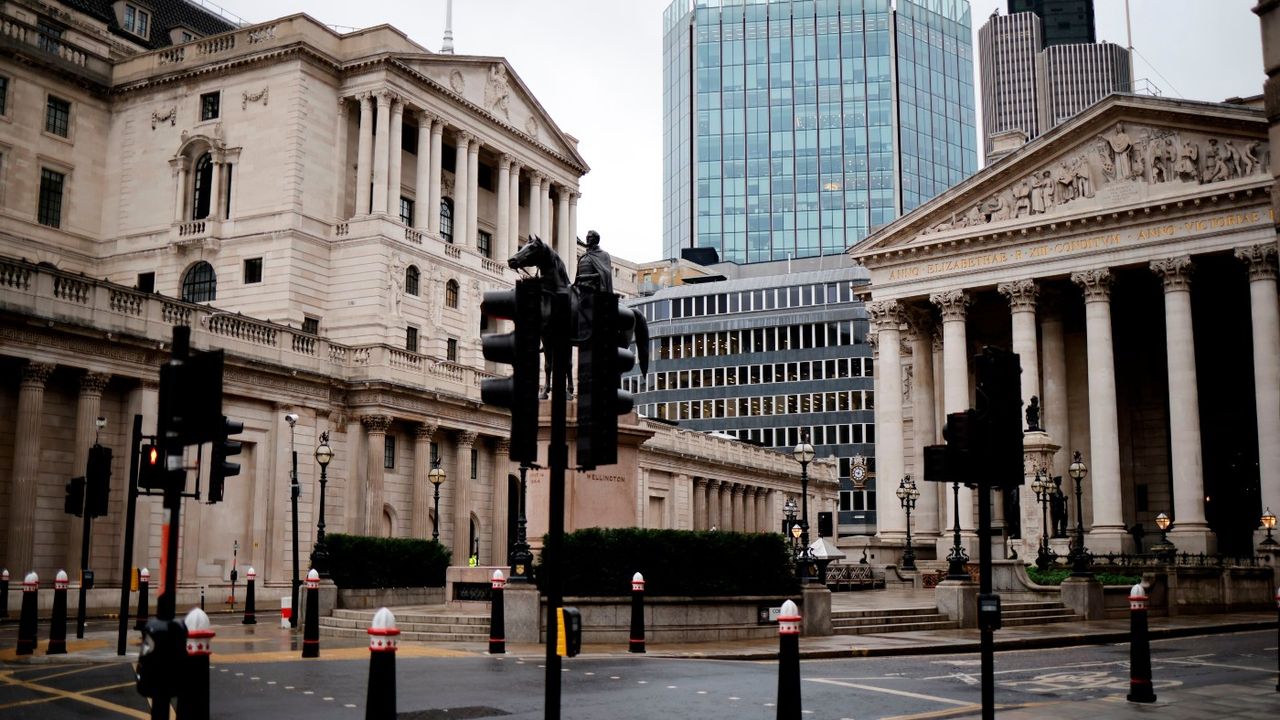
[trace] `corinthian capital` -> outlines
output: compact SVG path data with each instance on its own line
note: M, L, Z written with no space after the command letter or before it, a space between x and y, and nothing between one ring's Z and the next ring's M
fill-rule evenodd
M457 445L460 447L465 447L469 448L473 446L478 436L478 433L473 431L459 431L457 437Z
M1114 279L1108 267L1099 269L1076 272L1071 275L1071 281L1082 289L1086 302L1109 302L1110 292Z
M1035 312L1037 305L1039 292L1037 283L1030 279L1025 279L1006 283L1002 283L997 286L998 292L1007 299L1013 312Z
M50 363L29 362L22 369L22 376L21 385L31 387L43 387L56 367L56 364Z
M467 145L476 140L476 136L464 130L457 130L454 134L456 144L461 145Z
M1156 274L1162 278L1165 292L1180 291L1188 291L1190 287L1191 276L1194 266L1190 256L1182 256L1150 261L1150 269Z
M420 423L415 430L416 437L428 441L432 440L438 429L438 425L435 423Z
M868 303L866 308L876 332L884 330L896 330L904 322L905 316L902 305L896 300L882 300Z
M80 386L80 391L82 395L100 395L112 376L110 373L105 373L88 371L81 377Z
M953 290L944 292L930 294L930 302L940 309L944 322L950 320L965 320L968 307L971 303L971 298L965 290Z
M1237 259L1247 263L1250 280L1277 279L1277 248L1274 242L1236 248L1234 254Z
M360 418L363 425L369 433L385 433L390 426L392 421L391 417L387 415L365 415Z

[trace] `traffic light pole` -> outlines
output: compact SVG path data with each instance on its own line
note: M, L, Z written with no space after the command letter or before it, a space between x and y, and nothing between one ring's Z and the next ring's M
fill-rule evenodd
M548 447L549 485L549 524L545 550L552 561L545 566L547 600L546 641L545 720L559 720L561 701L561 659L557 652L558 636L558 611L563 602L563 553L565 476L568 463L567 430L567 384L571 354L568 328L571 320L570 296L566 291L554 295L546 337L553 345L553 366L551 404L551 433ZM525 411L538 412L535 406Z
M161 427L156 438L165 450L166 468L166 483L163 496L165 549L164 554L164 588L157 601L156 619L172 621L176 614L176 595L181 505L186 470L183 466L183 446L181 438L170 437L169 427ZM181 366L189 358L190 327L178 325L174 327L170 367ZM167 412L161 412L159 420L160 424L168 424ZM171 394L178 392L178 388L168 388Z
M91 541L92 516L87 506L83 514L83 520L80 565L80 585L78 595L78 603L76 627L76 639L83 639L86 619L86 608L87 594L86 579L89 562L89 556Z
M981 598L992 593L992 563L991 532L992 513L991 502L991 484L987 482L978 482L979 499L978 506L979 519L979 593ZM983 720L994 720L994 629L990 623L980 621L981 702Z
M143 415L135 414L133 421L130 446L130 465L126 493L126 513L124 542L122 551L119 622L117 644L117 656L124 656L126 652L129 623L129 607L133 552L138 492L137 487L137 479L140 471L139 450L141 446Z

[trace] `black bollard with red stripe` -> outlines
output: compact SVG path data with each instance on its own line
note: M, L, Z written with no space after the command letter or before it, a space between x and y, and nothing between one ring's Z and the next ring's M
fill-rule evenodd
M186 628L186 663L182 672L182 685L177 702L177 716L183 720L208 720L210 716L210 667L211 643L216 634L211 625L210 619L203 609L195 608L187 614L183 623Z
M783 603L779 617L779 636L780 640L779 663L779 674L777 698L777 720L799 720L801 716L800 672L799 659L799 638L801 630L801 616L795 603L788 599Z
M494 570L491 582L491 612L489 650L489 654L505 654L505 633L504 592L506 581L501 570Z
M313 567L308 573L306 580L306 590L304 626L304 636L302 654L302 658L316 658L320 657L319 630L319 574Z
M370 638L370 661L366 703L366 720L396 720L396 691L395 654L398 642L397 637L400 632L395 626L395 615L388 609L384 607L378 610L368 631Z
M16 650L16 655L32 655L37 645L37 608L39 581L38 576L33 570L25 576L23 583L23 590Z
M1150 647L1148 628L1148 597L1141 583L1133 585L1129 598L1131 615L1131 641L1130 664L1131 671L1130 690L1126 700L1138 703L1155 703L1156 697L1153 689Z
M633 576L631 583L632 589L631 618L629 648L629 653L645 653L644 595L645 581L641 572L636 572Z
M253 567L248 567L246 574L246 596L242 623L247 625L256 624L255 605L255 586L256 572Z
M139 570L139 575L138 590L139 594L137 616L135 626L135 630L141 631L145 629L149 615L149 597L148 599L150 573L148 569L144 567Z
M55 577L55 589L51 620L49 641L46 652L47 655L66 654L67 650L66 641L67 607L68 576L64 570L59 570Z

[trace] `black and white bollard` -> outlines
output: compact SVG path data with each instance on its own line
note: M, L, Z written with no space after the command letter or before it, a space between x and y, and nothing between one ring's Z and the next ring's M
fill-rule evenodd
M777 698L777 720L798 720L801 716L800 673L799 658L799 638L801 630L801 616L795 603L790 600L783 602L778 620L780 644L779 657L779 674Z
M149 615L149 585L150 573L148 569L144 567L139 570L138 592L139 592L137 616L135 626L135 630L141 631L145 629Z
M304 636L302 654L302 658L316 658L320 657L319 630L319 576L317 570L311 569L308 573L306 579L306 590L304 626Z
M16 655L32 655L37 645L37 608L39 581L37 574L33 571L24 576L22 591L22 600L17 638Z
M60 654L67 654L66 640L67 607L68 576L64 570L59 570L55 577L55 587L51 621L49 641L46 652L47 655Z
M196 607L188 613L184 621L186 628L186 663L182 673L182 687L178 697L177 715L184 720L207 720L210 716L210 660L212 639L216 634L205 611Z
M505 654L505 626L504 603L504 591L506 580L501 570L495 570L491 580L491 611L489 649L489 654Z
M395 654L398 642L397 637L400 632L395 625L395 617L389 609L383 607L378 610L368 631L370 638L370 661L366 703L366 720L396 720L396 691Z
M629 653L645 653L644 596L645 580L640 572L636 572L631 580L632 598L629 649Z
M255 609L255 586L256 572L253 567L248 567L246 574L246 592L243 618L242 623L247 625L256 624Z
M1149 636L1148 631L1148 597L1142 584L1138 583L1133 586L1129 596L1131 616L1131 641L1130 664L1131 670L1130 691L1127 697L1128 702L1151 703L1157 699L1153 690Z
M8 599L10 580L10 574L6 567L5 569L0 570L0 624L6 623L9 618L9 608Z

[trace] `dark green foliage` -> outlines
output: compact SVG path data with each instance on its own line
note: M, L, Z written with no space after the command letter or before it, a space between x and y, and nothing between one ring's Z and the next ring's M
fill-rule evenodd
M1060 585L1065 579L1071 575L1071 570L1067 568L1052 568L1042 573L1035 565L1028 565L1027 570L1029 578L1036 584L1050 586ZM1141 575L1130 575L1102 572L1097 572L1094 577L1103 585L1127 585L1131 586L1141 581Z
M450 562L451 552L437 541L408 538L387 538L329 533L325 537L324 544L329 556L328 565L332 579L340 588L440 587L444 585L445 571Z
M565 562L562 567L565 573L564 594L570 596L630 596L632 575L638 570L646 580L646 595L669 596L791 595L799 589L792 568L789 544L778 534L635 529L631 528L610 529L590 528L567 534L564 539ZM541 561L545 567L546 560L545 540Z

